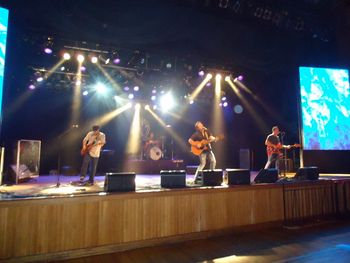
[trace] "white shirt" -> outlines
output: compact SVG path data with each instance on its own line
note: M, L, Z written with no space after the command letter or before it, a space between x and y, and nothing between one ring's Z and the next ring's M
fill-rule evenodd
M89 151L89 153L91 157L97 158L100 156L100 152L102 147L106 142L106 138L104 133L100 132L99 133L98 135L95 135L93 131L90 131L85 137L83 140L84 145L87 144L93 144L92 148Z

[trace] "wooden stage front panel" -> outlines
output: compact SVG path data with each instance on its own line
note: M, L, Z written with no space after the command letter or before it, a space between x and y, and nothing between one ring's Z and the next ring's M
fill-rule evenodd
M13 259L37 255L40 260L40 255L62 255L64 251L83 250L87 251L108 246L138 243L170 237L179 237L201 232L223 230L239 226L256 224L283 220L283 194L282 185L255 185L244 186L209 188L193 188L154 192L119 193L106 195L92 195L69 197L47 198L32 200L13 200L0 202L0 259Z

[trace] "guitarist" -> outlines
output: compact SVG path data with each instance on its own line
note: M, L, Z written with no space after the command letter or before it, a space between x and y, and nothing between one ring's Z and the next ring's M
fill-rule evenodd
M286 148L288 149L292 147L289 145L282 145L278 136L280 133L279 127L278 126L274 126L273 128L272 126L272 133L268 135L265 141L265 145L267 146L267 153L268 159L266 163L264 168L267 169L274 163L276 169L279 169L279 162L281 153L279 149Z
M211 146L210 142L217 141L215 137L211 135L210 131L199 121L198 120L195 124L195 126L196 132L189 138L188 142L193 146L199 149L203 149L204 150L200 153L199 158L200 163L195 173L194 182L194 183L198 183L199 182L198 175L204 168L205 167L207 158L209 158L210 164L210 169L215 169L216 163L216 159ZM206 141L209 143L204 144L203 145L202 141Z
M100 131L100 127L97 125L92 126L92 131L88 132L84 139L83 138L81 154L84 156L82 166L81 168L80 181L83 182L87 172L89 164L90 164L89 184L92 185L94 184L94 179L98 162L100 155L101 147L106 143L105 134Z

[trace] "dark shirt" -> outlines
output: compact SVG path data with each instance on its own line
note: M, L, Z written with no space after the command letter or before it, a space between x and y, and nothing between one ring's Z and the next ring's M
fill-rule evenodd
M278 136L271 134L267 136L267 141L275 145L278 145L280 142L280 140Z
M199 142L203 140L208 140L210 136L212 136L209 130L205 130L204 129L203 134L199 131L194 132L190 138L191 139L194 141L198 141ZM211 148L211 144L209 142L208 146L209 150L213 149Z

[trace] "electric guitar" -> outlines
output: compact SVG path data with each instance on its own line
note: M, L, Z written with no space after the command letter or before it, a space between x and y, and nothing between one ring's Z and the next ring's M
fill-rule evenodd
M298 148L302 146L300 144L286 145L279 144L275 146L268 146L266 147L267 155L269 156L273 154L278 154L281 158L283 155L281 149L286 148L288 149L293 148Z
M216 136L214 141L210 141L205 139L200 141L196 142L196 144L200 143L200 145L202 146L198 147L195 145L191 145L191 152L195 155L199 156L203 151L208 149L208 147L207 145L212 142L224 139L224 135L218 135L220 136Z
M89 153L90 149L95 145L93 144L85 144L82 148L80 154L81 152L82 157L83 156Z

